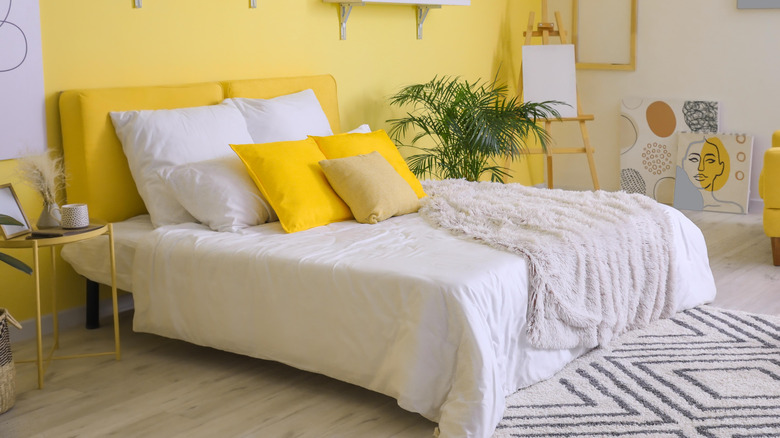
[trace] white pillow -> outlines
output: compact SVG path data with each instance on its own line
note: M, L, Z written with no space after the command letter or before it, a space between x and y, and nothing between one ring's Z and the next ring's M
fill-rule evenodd
M158 169L187 163L234 155L230 145L252 143L244 118L238 110L225 104L208 106L165 110L152 110L117 112L110 113L117 135L121 143L138 190L146 206L155 227L186 222L194 222L194 218L179 203L157 174Z
M239 157L234 155L195 163L190 163L161 169L157 172L173 193L177 201L193 216L200 222L217 231L235 232L244 228L278 220L275 213L259 191Z
M243 115L246 121L248 129L254 143L264 143L301 140L306 139L308 135L317 136L326 136L333 135L328 119L314 93L310 88L303 91L270 99L231 98L223 100L224 104L237 108Z
M350 131L347 132L349 133L370 133L372 132L369 125L367 124L363 124Z

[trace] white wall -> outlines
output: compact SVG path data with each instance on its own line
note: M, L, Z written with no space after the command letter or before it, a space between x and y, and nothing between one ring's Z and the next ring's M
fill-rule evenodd
M619 190L619 145L618 138L620 99L628 96L714 100L721 101L721 132L746 132L755 136L751 182L751 211L755 211L758 196L757 183L765 150L771 146L771 134L780 128L780 15L780 9L737 10L735 0L639 0L638 18L637 67L635 72L601 71L578 71L578 86L584 111L597 117L589 126L592 143L596 149L596 161L602 189ZM555 159L555 186L565 188L590 189L590 179L584 154ZM554 135L559 145L568 141L581 143L579 130L567 128L558 129Z

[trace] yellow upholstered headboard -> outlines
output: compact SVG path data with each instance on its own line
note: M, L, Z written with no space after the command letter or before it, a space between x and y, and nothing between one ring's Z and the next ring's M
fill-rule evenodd
M67 203L88 203L91 217L113 222L123 220L146 212L146 208L138 193L120 143L116 135L109 115L111 111L143 110L148 109L169 109L217 104L227 97L270 98L312 88L320 102L334 132L340 132L340 127L336 83L331 75L318 76L243 80L170 86L69 90L62 93L59 100L63 140L63 152L67 181Z

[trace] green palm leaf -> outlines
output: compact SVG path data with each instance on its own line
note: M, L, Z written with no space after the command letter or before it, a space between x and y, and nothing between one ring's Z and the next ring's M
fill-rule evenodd
M28 265L21 261L13 257L3 253L0 253L0 262L3 262L19 270L28 274L32 274L32 269ZM0 225L10 225L23 226L23 224L14 218L8 215L0 214Z
M21 271L27 274L32 274L32 268L23 262L13 257L3 253L0 253L0 262L4 262L12 267Z
M495 164L496 159L507 157L514 159L528 152L528 141L538 142L546 150L550 135L537 123L544 119L561 117L551 105L559 102L521 102L516 97L506 98L507 87L497 83L496 78L491 82L469 82L456 77L436 77L428 83L406 86L389 99L391 105L410 108L405 117L388 120L391 124L390 134L399 146L416 148L419 153L408 158L410 169L417 177L460 178L475 181L484 173L489 173L492 181L503 182L505 177L510 176L509 169ZM424 139L431 141L433 145L426 148L418 147L418 142ZM409 134L413 134L408 144L402 142Z

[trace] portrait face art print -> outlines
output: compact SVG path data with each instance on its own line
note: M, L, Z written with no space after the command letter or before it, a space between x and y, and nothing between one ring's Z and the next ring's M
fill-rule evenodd
M725 212L746 214L748 209L749 186L753 138L751 136L735 134L712 134L680 133L678 137L674 207L681 209Z

